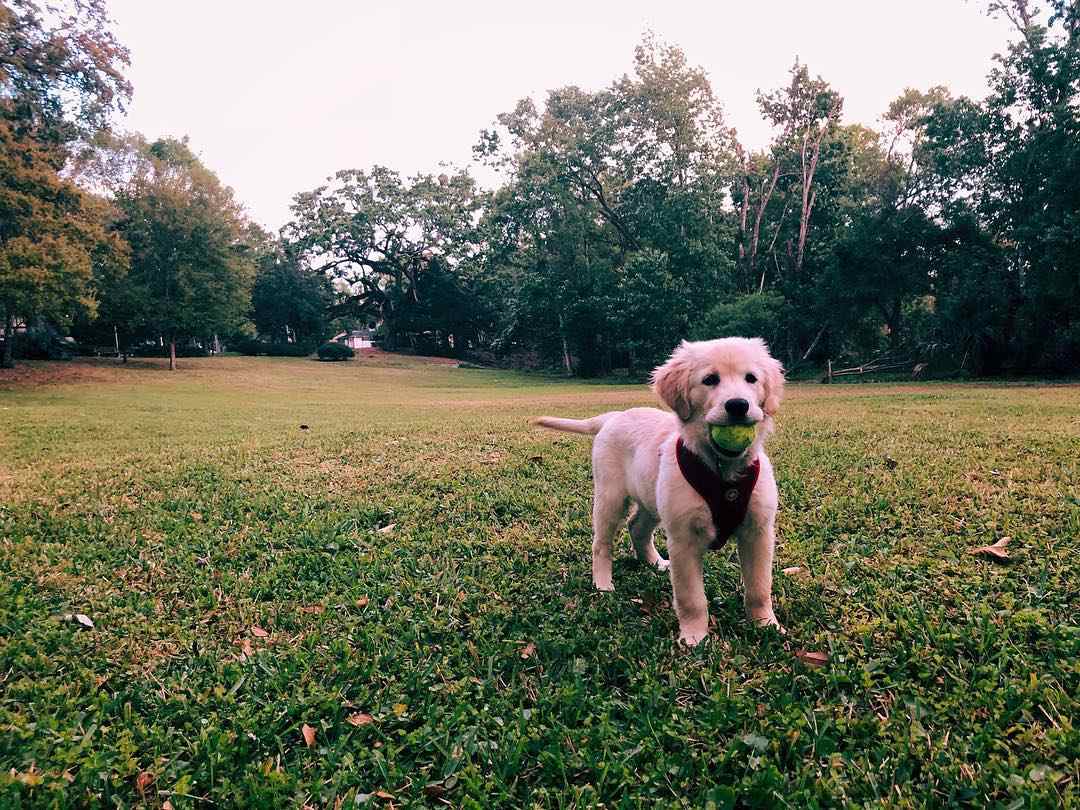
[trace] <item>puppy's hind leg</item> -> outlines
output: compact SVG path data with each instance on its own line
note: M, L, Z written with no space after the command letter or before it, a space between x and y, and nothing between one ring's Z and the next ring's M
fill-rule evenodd
M606 487L601 476L597 474L594 493L592 562L593 580L596 589L603 591L614 591L612 578L613 552L613 540L622 527L626 514L628 502L627 495L621 488Z
M653 542L653 536L658 520L638 504L629 524L629 531L637 558L641 561L661 572L668 570L669 566L669 561L660 556Z

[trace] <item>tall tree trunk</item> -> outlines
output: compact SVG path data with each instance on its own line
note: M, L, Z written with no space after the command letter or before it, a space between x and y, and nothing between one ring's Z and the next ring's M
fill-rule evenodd
M564 366L567 375L572 377L573 370L566 337L565 332L564 318L561 312L559 315L559 324Z
M800 225L794 271L796 276L800 275L803 264L809 223L816 197L816 191L813 187L814 178L820 157L822 143L831 126L839 117L841 107L838 101L830 109L815 139L811 143L809 129L804 132L801 151L802 173L802 203Z
M759 242L762 222L764 214L776 187L780 172L780 161L777 157L772 175L766 183L763 179L762 192L757 204L752 231L749 255L749 279L751 283L757 276L757 263Z
M170 371L174 371L176 367L176 359L175 342L175 338L170 338L170 344L169 342L170 352L170 358L169 367Z
M901 300L897 300L894 304L892 318L890 324L890 347L893 352L897 351L901 345L901 339L902 315L903 309Z
M742 194L742 199L739 211L739 234L737 267L744 268L747 260L747 254L748 250L747 241L748 237L747 230L747 224L748 220L750 187L747 175L747 171L743 170L741 178Z
M0 359L0 368L13 368L14 320L14 315L9 313L6 318L4 338L4 346L3 355Z

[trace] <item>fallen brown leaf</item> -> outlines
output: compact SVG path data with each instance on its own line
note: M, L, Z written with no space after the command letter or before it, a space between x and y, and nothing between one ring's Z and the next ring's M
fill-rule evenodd
M319 614L323 613L325 609L323 605L311 605L307 606L301 606L300 611L304 613Z
M523 659L527 659L534 655L536 650L535 644L530 641L525 646L520 649L520 657Z
M394 796L388 792L383 790L378 790L373 795L379 798L386 800L393 800Z
M383 534L388 534L393 532L396 527L396 523L390 523L378 529L378 533Z
M45 780L40 771L38 771L32 763L30 769L25 773L19 773L12 769L11 776L15 777L25 785L32 788L38 786Z
M266 638L270 636L269 632L259 626L256 625L251 627L251 634L258 638Z
M782 573L789 576L793 576L801 574L805 572L805 569L801 566L793 566L786 568L782 569Z
M440 798L446 794L446 788L442 783L438 782L427 784L423 789L424 794L429 798Z
M814 667L820 667L825 665L829 659L829 654L822 652L818 652L808 651L800 649L795 652L795 657L802 661L809 666Z
M355 726L362 726L373 723L373 717L369 714L360 712L349 715L346 721Z
M369 602L369 597L365 595L359 598L355 601L355 605L359 608L366 607Z
M167 798L162 805L162 810L174 810L174 808L170 801Z
M311 748L315 745L316 737L316 730L312 727L305 723L303 724L301 729L302 735L307 747Z
M246 658L250 658L252 656L254 651L250 639L245 637L240 643L242 655Z
M984 546L969 550L968 554L975 555L989 556L998 559L1009 559L1009 554L1007 550L1007 546L1011 541L1011 537L1005 535L992 545Z
M136 787L140 794L143 794L147 788L154 782L154 778L153 774L147 771L142 771L138 776L136 780Z

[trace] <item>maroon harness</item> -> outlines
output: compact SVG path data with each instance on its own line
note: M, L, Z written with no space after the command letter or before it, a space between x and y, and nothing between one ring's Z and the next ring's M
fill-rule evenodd
M760 472L760 459L755 459L737 480L728 482L705 464L699 457L686 447L681 437L677 439L676 450L677 463L683 476L692 487L706 502L709 508L717 536L709 549L714 550L721 548L730 536L745 520L753 490Z

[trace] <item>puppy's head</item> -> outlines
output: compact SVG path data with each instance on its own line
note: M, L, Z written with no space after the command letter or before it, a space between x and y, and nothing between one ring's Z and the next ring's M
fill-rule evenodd
M652 377L654 391L679 417L688 427L697 424L703 436L707 436L709 425L770 423L780 404L784 385L782 364L771 356L765 343L759 338L743 338L733 337L699 342L682 342L666 363L654 370Z

